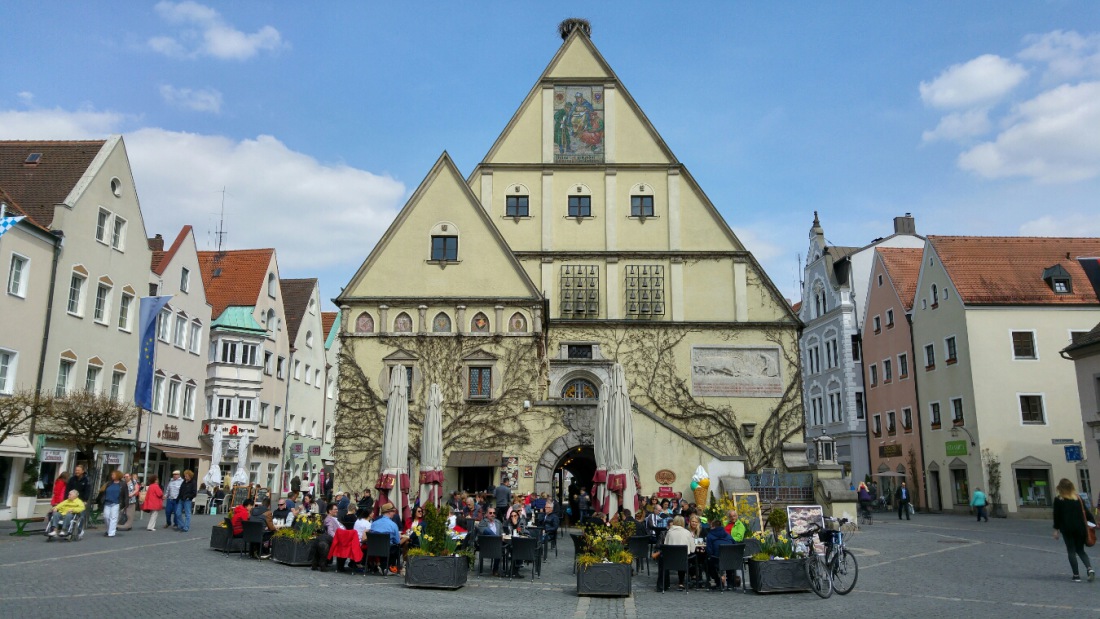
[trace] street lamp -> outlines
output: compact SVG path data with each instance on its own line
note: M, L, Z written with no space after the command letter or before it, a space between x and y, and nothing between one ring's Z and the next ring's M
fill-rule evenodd
M976 446L975 440L969 431L965 427L961 426L954 426L951 430L951 434L954 438L958 436L958 431L961 430L966 433L966 434L970 440L970 446Z

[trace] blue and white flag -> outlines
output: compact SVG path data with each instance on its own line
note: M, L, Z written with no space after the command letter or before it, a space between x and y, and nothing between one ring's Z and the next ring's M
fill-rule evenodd
M155 359L157 318L161 310L170 300L172 296L159 296L140 298L139 329L139 357L137 377L135 388L135 404L140 408L146 410L152 410L153 405L152 398Z
M0 237L11 228L17 224L25 217L21 216L15 216L13 217L4 217L0 218Z

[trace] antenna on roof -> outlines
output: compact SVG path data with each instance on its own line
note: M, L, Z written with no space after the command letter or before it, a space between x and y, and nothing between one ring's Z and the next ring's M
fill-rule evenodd
M224 224L224 212L226 189L224 185L220 193L222 194L221 203L221 209L218 227L215 233L215 243L217 255L215 259L219 260L224 256L223 245L226 234Z

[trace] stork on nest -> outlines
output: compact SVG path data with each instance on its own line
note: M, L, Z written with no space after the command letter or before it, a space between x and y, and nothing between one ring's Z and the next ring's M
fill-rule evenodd
M579 27L587 37L591 37L591 24L587 19L579 18L568 18L559 23L558 27L558 31L563 41L567 39L574 29Z

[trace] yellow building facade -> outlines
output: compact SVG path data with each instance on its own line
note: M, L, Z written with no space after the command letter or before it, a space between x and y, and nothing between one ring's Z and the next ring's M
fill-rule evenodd
M615 361L624 365L633 405L636 469L643 494L665 489L690 495L690 475L702 464L716 481L782 465L782 443L802 440L802 404L797 346L799 321L750 252L746 250L685 167L676 158L584 32L572 31L480 165L465 179L445 152L338 298L341 311L340 413L336 428L337 486L360 491L377 480L390 367L410 367L410 465L414 473L428 385L435 382L444 390L445 489L481 490L506 476L517 491L558 493L571 481L588 486L595 468L591 448L599 395Z

